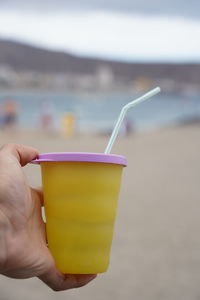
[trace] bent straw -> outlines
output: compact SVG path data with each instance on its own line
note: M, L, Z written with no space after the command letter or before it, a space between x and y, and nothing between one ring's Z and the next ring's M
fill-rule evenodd
M113 130L112 134L109 141L104 153L108 155L111 151L113 145L117 136L121 125L126 114L128 109L136 105L141 103L146 100L157 94L161 91L160 87L156 87L156 88L148 92L142 96L130 102L123 107L121 111L115 126Z

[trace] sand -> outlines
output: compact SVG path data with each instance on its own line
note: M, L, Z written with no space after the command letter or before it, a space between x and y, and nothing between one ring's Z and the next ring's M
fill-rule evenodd
M91 283L87 286L79 289L55 293L36 278L27 280L15 280L0 276L0 300L23 300L50 299L86 300L90 299L97 300L128 300L132 299L143 300L189 300L195 300L200 298L200 190L200 126L195 125L137 134L127 138L122 136L113 148L114 152L128 156L128 167L124 170L122 186L120 195L119 206L112 251L110 267L108 272L100 275ZM31 133L32 134L22 133L11 136L0 133L1 144L11 141L33 146L37 148L42 152L50 151L103 151L107 141L107 137L95 136L80 136L67 140L60 137ZM37 166L29 165L25 169L31 185L36 186L40 185L40 172Z

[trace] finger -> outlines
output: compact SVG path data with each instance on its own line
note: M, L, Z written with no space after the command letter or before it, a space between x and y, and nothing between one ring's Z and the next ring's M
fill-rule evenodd
M34 188L31 188L31 190L33 197L39 201L42 207L43 205L44 207L44 203L43 194L42 188L36 188L38 189Z
M12 155L18 160L21 165L21 166L25 166L26 164L30 162L38 156L39 154L37 150L31 147L21 145L17 144L11 144L13 143L5 145L0 149L2 153L3 152Z
M87 284L97 276L96 274L78 274L80 275L72 274L62 274L58 269L57 271L56 267L51 267L53 268L46 273L40 276L39 275L39 279L43 281L46 284L52 289L55 291L61 291L69 289L76 288L83 286Z

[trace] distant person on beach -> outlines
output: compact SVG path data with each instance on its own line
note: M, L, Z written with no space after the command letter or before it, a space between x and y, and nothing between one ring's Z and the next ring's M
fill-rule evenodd
M27 278L36 277L40 279L55 291L60 291L83 286L96 277L96 275L80 275L62 274L56 267L52 256L47 245L45 231L45 224L42 218L41 209L43 202L42 191L35 189L29 187L24 172L21 168L38 156L38 151L32 148L20 145L13 144L9 144L0 148L0 274L13 278L23 279Z
M41 126L43 131L48 132L52 131L53 129L53 106L52 102L49 101L45 99L45 100L42 101L41 108Z
M18 115L17 105L15 101L11 99L6 99L4 102L2 110L2 117L3 129L5 129L12 130L16 128L17 121Z
M68 138L74 136L76 129L76 117L74 113L65 113L62 118L62 133L63 137Z
M133 129L132 124L130 120L131 119L125 118L124 123L125 131L125 135L128 136L133 132Z
M123 122L123 127L122 125L121 130L120 132L121 136L127 136L127 137L131 135L132 134L134 130L133 131L133 126L131 121L130 119L126 117Z

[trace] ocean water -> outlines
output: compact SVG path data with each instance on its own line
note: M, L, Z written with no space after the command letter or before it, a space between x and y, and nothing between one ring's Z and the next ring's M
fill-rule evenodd
M112 129L116 121L122 106L137 97L129 94L92 94L49 93L45 92L41 93L13 92L0 92L0 107L1 109L6 99L11 99L16 102L18 109L18 126L22 128L29 128L31 129L39 127L41 117L46 109L52 114L55 128L59 129L61 125L61 119L66 113L71 112L75 115L78 127L80 131L92 131L107 132ZM141 130L145 130L152 129L175 124L183 120L191 119L200 117L200 95L192 96L169 95L162 93L130 110L127 115L127 118L132 125L134 129Z

